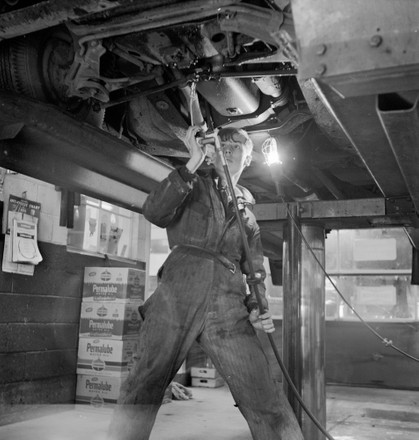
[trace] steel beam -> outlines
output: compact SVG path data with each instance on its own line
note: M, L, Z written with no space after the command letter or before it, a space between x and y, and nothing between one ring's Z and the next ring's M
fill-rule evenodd
M281 203L258 204L253 208L258 221L281 220L286 220L288 215L288 206L298 206L299 214L300 219L316 219L341 218L381 216L385 215L385 199L380 198L374 199L360 199L337 201L310 201L286 204Z
M325 276L318 263L316 258L324 267L325 255L325 248L324 229L320 226L307 226L300 223L297 205L290 207L285 230L283 283L284 289L283 300L284 304L283 321L283 351L284 363L296 388L306 406L323 427L326 423L325 356ZM286 394L301 426L305 438L312 440L323 440L324 436L317 428L302 409L298 401L286 381L283 381ZM302 238L302 234L316 256L315 260Z
M301 369L302 373L301 384L301 393L302 399L323 427L326 425L325 351L325 277L324 273L306 245L303 245L301 252L301 306L299 312L301 323L299 330L301 341ZM325 239L324 228L317 226L308 226L302 225L302 233L319 261L324 267L325 261ZM302 419L302 427L304 438L315 440L324 440L324 435L320 432L307 415L303 412Z
M378 107L378 113L380 118L389 142L400 168L416 209L419 213L419 176L418 172L419 156L418 142L419 136L419 110L418 99L410 109L401 109L385 110Z
M6 39L19 36L57 25L65 21L81 19L94 13L101 12L132 3L132 0L50 0L40 2L34 5L9 12L0 15L0 39Z
M84 194L113 204L140 213L147 194L133 187L114 180L78 165L59 156L53 155L46 149L37 147L33 148L25 144L13 143L12 148L8 142L0 141L0 166L21 173L75 192Z
M377 112L376 106L377 102L376 97L372 95L348 98L344 99L333 91L326 83L313 80L313 84L318 95L346 135L381 192L386 197L401 196L409 193L397 162Z
M399 226L406 227L418 227L418 218L412 202L409 198L373 198L363 199L320 201L311 201L287 203L267 203L255 205L254 212L262 230L281 230L287 220L288 212L293 206L297 207L299 218L306 224L320 224L329 229L334 229Z
M82 25L74 23L68 23L68 26L73 33L80 38L83 43L95 39L100 39L129 34L136 32L143 32L151 29L155 29L178 25L185 22L191 22L207 18L210 15L220 15L225 7L231 7L235 4L240 3L241 0L194 0L173 4L168 4L145 11L140 9L140 1L138 11L131 10L129 15L124 17L112 17L97 24L90 24ZM237 12L237 6L231 13Z
M139 212L145 197L155 186L169 174L173 167L141 151L137 148L103 131L81 122L49 105L1 91L0 96L0 131L2 135L0 161L0 166L79 192L99 198Z
M284 307L283 314L283 355L284 365L289 374L293 384L301 396L302 378L301 335L300 331L301 327L301 323L299 314L301 307L301 257L302 241L301 236L298 232L302 226L299 221L298 210L295 205L290 208L290 216L287 216L287 221L284 233L285 237L283 248L283 303ZM302 424L302 409L289 384L283 379L283 383L284 391L288 399L300 425Z

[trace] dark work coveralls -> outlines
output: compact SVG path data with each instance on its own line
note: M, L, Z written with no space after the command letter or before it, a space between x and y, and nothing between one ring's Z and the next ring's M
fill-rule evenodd
M248 422L254 440L302 440L302 435L292 411L277 385L273 383L267 361L253 327L248 319L250 309L257 306L255 299L247 295L242 275L248 273L238 225L232 209L226 209L213 178L198 176L191 182L186 182L176 169L148 197L143 207L143 215L155 225L166 228L171 252L164 264L159 285L144 306L144 319L139 336L139 346L136 360L128 378L124 383L109 431L111 440L144 440L148 439L166 389L179 369L194 341L198 342L227 383L238 407ZM254 199L246 189L239 187L244 197L239 198L255 270L264 278L263 257L258 225L247 204Z

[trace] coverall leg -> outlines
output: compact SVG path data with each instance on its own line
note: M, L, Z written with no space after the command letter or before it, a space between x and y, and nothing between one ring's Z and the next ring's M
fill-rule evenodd
M254 440L302 440L296 420L285 398L281 399L275 390L266 359L254 329L248 320L248 312L244 304L243 281L240 271L233 274L218 262L204 256L190 255L186 251L173 252L165 263L161 283L146 305L145 318L140 331L138 353L133 367L121 390L120 399L110 426L108 438L112 440L148 440L166 389L180 367L194 341L198 340L227 382L240 410L248 422Z
M244 304L244 297L239 288L240 279L234 284L238 289L232 289L232 274L225 270L220 270L217 277L217 286L213 291L204 330L198 340L204 350L212 360L216 368L227 382L238 407L247 421L254 440L303 440L300 428L293 412L280 386L273 381L268 361L253 327L248 319L248 312Z
M214 260L206 258L198 258L185 252L173 252L165 263L160 285L145 304L144 321L140 329L138 350L132 370L121 388L120 395L108 433L108 440L148 440L167 387L174 377L186 357L187 353L201 331L213 283Z

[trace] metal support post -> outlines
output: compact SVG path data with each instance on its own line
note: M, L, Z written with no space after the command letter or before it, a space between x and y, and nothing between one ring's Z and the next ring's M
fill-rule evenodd
M324 310L325 292L325 278L323 272L314 258L307 244L311 247L318 260L324 264L325 254L324 243L324 229L320 226L301 226L298 217L298 205L290 208L289 216L285 231L284 254L284 280L283 359L291 377L304 402L320 423L325 427L326 421L325 362L325 314ZM324 436L301 409L297 400L288 389L288 385L284 383L285 391L298 419L303 431L304 437L311 440L323 440ZM305 239L301 237L300 230Z
M301 287L300 283L301 279L301 238L297 230L300 226L296 205L289 206L290 213L295 221L294 222L289 218L284 230L283 261L283 362L295 386L301 395L301 344L300 331ZM302 412L299 403L286 381L283 378L284 391L297 417L298 422L301 426Z

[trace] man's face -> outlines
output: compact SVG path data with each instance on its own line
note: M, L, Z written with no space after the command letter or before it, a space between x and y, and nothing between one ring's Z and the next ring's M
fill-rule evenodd
M250 164L251 160L251 155L247 147L243 143L232 140L226 141L221 141L221 147L228 166L229 170L232 175L243 172L241 171ZM218 154L217 154L215 159L214 166L217 172L223 170L222 162Z

